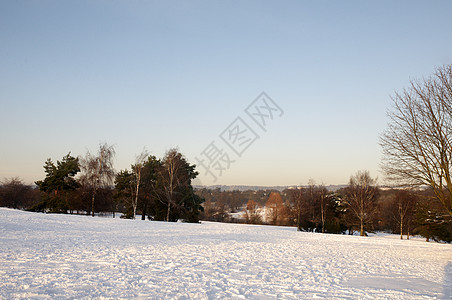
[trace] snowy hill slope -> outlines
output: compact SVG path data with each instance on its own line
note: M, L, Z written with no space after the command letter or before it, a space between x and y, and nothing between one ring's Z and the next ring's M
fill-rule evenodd
M97 218L83 216L38 214L0 208L0 299L23 298L104 298L225 299L298 299L327 298L360 299L364 298L407 299L431 298L452 299L452 245L401 240L390 237L360 237L296 232L295 228L213 223L192 224Z

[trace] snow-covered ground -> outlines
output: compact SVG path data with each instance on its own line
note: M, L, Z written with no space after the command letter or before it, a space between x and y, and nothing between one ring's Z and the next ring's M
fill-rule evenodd
M40 299L45 298L73 299L90 298L227 299L302 299L306 298L385 299L422 299L429 298L452 299L452 244L429 243L418 240L402 241L393 236L360 237L297 232L295 228L214 223L204 222L200 224L170 223L102 218L94 218L85 216L38 214L0 208L0 299L24 298Z

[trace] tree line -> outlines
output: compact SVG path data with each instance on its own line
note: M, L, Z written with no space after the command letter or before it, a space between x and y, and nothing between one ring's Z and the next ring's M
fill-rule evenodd
M83 212L87 213L123 211L125 217L134 218L139 214L150 219L172 221L179 219L197 222L201 213L204 220L229 221L231 214L240 214L247 223L264 223L261 210L265 205L265 222L276 225L294 225L303 230L333 233L358 231L363 236L368 230L380 229L409 234L413 232L421 234L428 239L451 241L452 201L452 65L441 66L428 78L410 81L409 87L394 95L387 128L380 138L380 144L383 150L382 169L387 180L401 188L389 191L378 188L376 181L367 171L358 172L350 178L347 188L331 193L324 187L311 184L307 187L286 190L281 194L271 191L223 192L216 190L201 189L195 193L190 182L199 174L176 149L169 150L161 160L143 150L130 169L114 173L112 166L114 148L105 144L100 145L98 153L76 158L69 154L55 164L49 158L44 165L46 177L37 183L38 191L26 186L17 177L4 181L0 189L0 202L2 206L52 212Z
M170 149L161 160L143 150L129 170L114 171L113 164L115 153L114 147L107 144L101 144L96 154L87 152L85 156L74 157L69 153L55 163L50 158L44 163L45 178L35 182L37 188L25 185L19 178L13 178L2 182L0 189L0 206L23 209L39 212L88 214L93 216L97 213L111 213L122 212L122 217L134 219L140 213L143 220L147 218L152 220L171 221L177 221L181 219L187 222L198 222L202 206L203 199L194 193L191 182L198 174L195 169L177 149Z
M376 184L376 179L370 177L368 171L360 171L351 177L348 186L331 192L324 185L317 185L312 181L306 186L289 188L280 192L275 190L247 191L222 191L218 189L203 188L196 191L202 197L206 199L202 216L202 220L240 223L278 225L283 226L295 226L301 231L338 234L355 234L366 235L370 232L383 231L397 234L408 239L412 235L422 235L428 240L452 242L452 221L444 209L434 198L434 194L431 189L381 188Z

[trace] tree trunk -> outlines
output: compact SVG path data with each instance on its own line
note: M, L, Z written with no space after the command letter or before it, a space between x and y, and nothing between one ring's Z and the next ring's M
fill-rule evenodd
M324 204L324 200L322 197L321 206L321 213L322 229L322 233L325 233L325 213Z
M136 217L136 210L138 203L139 189L141 177L141 172L141 168L139 167L138 166L137 169L136 173L137 173L136 177L137 181L136 186L135 198L133 204L133 219L137 218Z
M364 223L362 218L360 221L360 236L365 236L364 227Z
M138 201L137 197L138 195L136 194L132 204L133 208L133 219L135 219L136 215L137 201Z
M169 217L171 209L171 199L168 199L168 210L166 212L166 222L169 222Z
M170 212L171 202L169 199L168 203L167 214L166 221L169 222Z
M92 217L96 216L95 215L94 210L95 196L95 192L94 190L92 197L92 205L91 209Z
M400 239L403 240L403 216L401 216L400 223Z
M143 205L142 214L141 220L145 220L147 209L147 203L146 203Z

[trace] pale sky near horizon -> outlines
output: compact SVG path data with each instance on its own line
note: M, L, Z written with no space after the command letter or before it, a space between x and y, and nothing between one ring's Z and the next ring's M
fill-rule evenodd
M101 142L113 144L116 150L115 169L129 168L144 146L151 154L161 157L171 147L178 147L191 163L197 164L200 175L197 184L256 185L282 185L305 184L311 179L324 184L344 184L357 170L369 170L372 176L382 178L379 166L382 155L378 140L387 123L386 111L391 105L390 96L408 86L409 80L430 75L436 67L452 63L452 1L123 1L43 1L0 1L0 179L18 176L28 183L45 178L43 166L46 159L59 160L69 152L75 156L95 151ZM273 119L268 118L263 129L244 111L264 91L282 111L271 110ZM198 159L208 162L212 158L210 169L217 178L216 182L199 164ZM211 142L222 152L215 157ZM261 106L262 115L269 111ZM226 154L232 162L228 167Z

